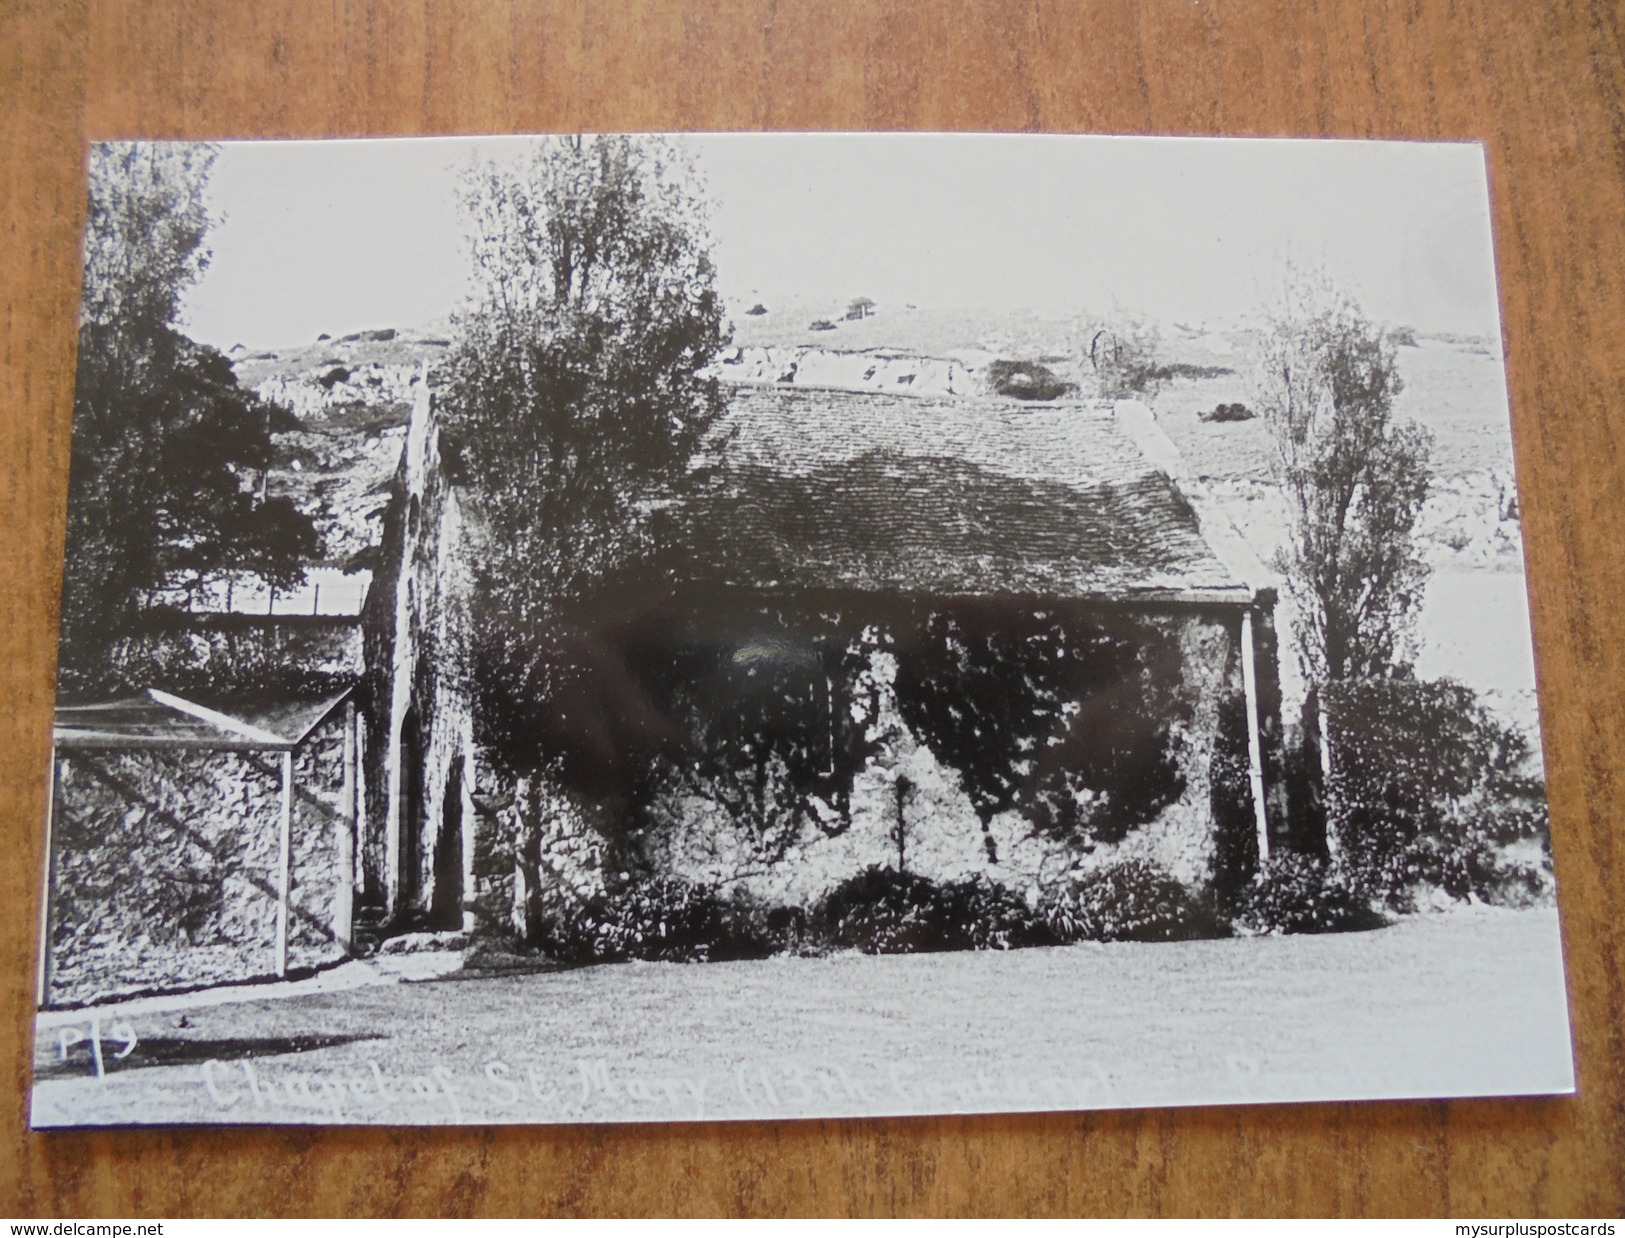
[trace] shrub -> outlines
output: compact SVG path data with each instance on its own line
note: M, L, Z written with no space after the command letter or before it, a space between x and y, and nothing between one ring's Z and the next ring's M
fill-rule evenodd
M750 316L761 316L767 314L768 310L762 303L758 302L745 312Z
M1447 839L1423 834L1406 847L1399 868L1406 885L1405 893L1394 901L1404 909L1412 906L1417 888L1439 889L1453 899L1466 900L1475 897L1497 905L1526 906L1549 899L1553 886L1550 858L1541 847L1537 854L1518 855L1514 849L1499 844L1475 823L1468 823L1461 832Z
M1160 331L1153 325L1120 314L1112 321L1088 324L1082 334L1082 364L1095 375L1100 397L1111 399L1142 397L1153 400L1167 380L1166 366L1159 359L1161 344Z
M1228 935L1228 927L1210 904L1193 896L1190 891L1161 867L1144 859L1129 859L1082 874L1048 898L1042 912L1055 938L1064 941L1171 941Z
M836 325L832 322L826 319L818 319L810 323L808 329L812 331L830 331L836 329Z
M1216 423L1238 422L1253 419L1256 415L1246 404L1238 402L1217 404L1211 412L1203 412L1199 414L1199 419L1205 422Z
M1331 778L1327 788L1328 828L1337 838L1342 862L1361 889L1400 909L1409 905L1417 885L1435 886L1455 898L1518 899L1545 870L1509 859L1509 849L1543 850L1549 837L1542 779L1525 772L1534 762L1527 737L1497 719L1469 688L1450 680L1424 681L1402 677L1345 683L1327 695L1328 723L1332 745Z
M1162 381L1169 381L1177 379L1204 380L1235 374L1235 370L1231 367L1215 365L1205 365L1183 362L1170 362L1154 366L1151 372L1152 376Z
M1347 882L1314 857L1281 852L1262 865L1252 883L1240 892L1235 921L1252 932L1289 934L1361 931L1382 927L1387 921Z
M681 962L722 961L769 957L780 944L769 930L766 911L747 900L674 879L638 879L576 906L543 925L537 944L561 961L582 963L630 960Z
M890 868L871 867L837 886L819 902L812 915L812 929L818 940L835 948L854 948L870 954L905 953L975 949L1008 949L1050 944L1054 941L1043 922L1011 890L978 877L946 884Z
M1033 401L1051 401L1076 391L1078 385L1061 379L1047 366L1037 362L1003 360L999 359L988 364L987 374L990 387L998 395Z

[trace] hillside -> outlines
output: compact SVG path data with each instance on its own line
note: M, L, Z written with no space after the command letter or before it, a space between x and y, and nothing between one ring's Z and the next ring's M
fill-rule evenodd
M443 335L382 328L275 352L232 352L239 381L293 414L299 425L277 434L278 460L270 480L271 492L290 495L323 524L325 563L358 565L377 538L379 519L409 411L412 384L444 357L449 343ZM820 306L790 305L734 314L734 344L719 357L716 372L726 380L838 387L974 399L994 395L1001 365L1028 364L1089 394L1091 376L1075 322L1035 315L880 308L865 319L819 318ZM1520 548L1503 372L1498 350L1488 341L1427 337L1398 351L1404 387L1397 410L1426 426L1434 435L1435 488L1423 525L1431 556L1439 567L1517 567ZM1279 516L1270 477L1270 442L1260 419L1225 422L1203 419L1218 405L1247 402L1250 332L1174 325L1161 331L1158 359L1204 376L1172 378L1148 399L1157 420L1267 558L1274 547Z
M315 519L324 543L320 564L351 569L371 566L372 553L382 537L382 520L410 414L413 386L444 354L448 342L441 336L382 328L284 350L252 352L235 348L231 355L239 382L292 415L273 436L276 455L267 483L268 494L287 496Z

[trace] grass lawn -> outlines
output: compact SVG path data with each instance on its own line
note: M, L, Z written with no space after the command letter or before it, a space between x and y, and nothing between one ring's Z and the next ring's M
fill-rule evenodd
M1024 1110L1323 1099L1549 1093L1573 1087L1556 912L1468 909L1365 934L885 957L841 956L708 965L628 964L526 974L449 977L171 1010L100 1010L102 1077L89 1045L89 1014L43 1018L35 1055L34 1125L169 1123L393 1123L603 1121Z

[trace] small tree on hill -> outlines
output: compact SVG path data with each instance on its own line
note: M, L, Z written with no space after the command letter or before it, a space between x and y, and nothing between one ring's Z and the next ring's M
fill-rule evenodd
M1115 309L1108 318L1085 320L1077 330L1081 372L1092 377L1099 396L1110 399L1144 398L1154 400L1169 375L1161 360L1161 334L1156 326L1120 309Z

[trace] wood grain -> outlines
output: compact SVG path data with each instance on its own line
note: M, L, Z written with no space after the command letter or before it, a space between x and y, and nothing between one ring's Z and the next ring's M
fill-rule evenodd
M1625 1213L1625 853L1625 122L1625 20L1617 3L1510 4L1502 0L1250 0L1123 3L640 0L634 4L328 0L83 4L11 2L0 7L0 514L0 825L9 861L0 866L0 1072L6 1080L0 1211L14 1215L683 1213L1452 1214L1461 1217ZM142 1131L34 1136L26 1133L29 1027L68 439L84 141L125 136L218 137L570 130L577 129L986 129L1483 139L1488 144L1561 892L1582 1090L1566 1100L1305 1106L910 1121L441 1131Z

